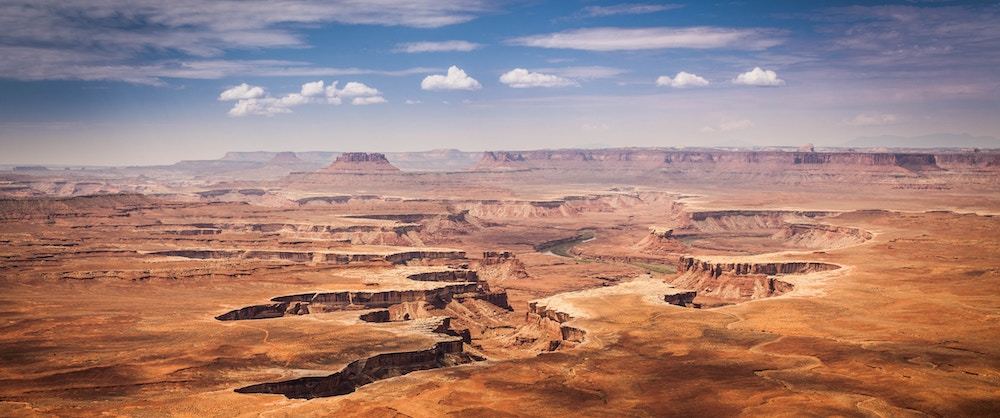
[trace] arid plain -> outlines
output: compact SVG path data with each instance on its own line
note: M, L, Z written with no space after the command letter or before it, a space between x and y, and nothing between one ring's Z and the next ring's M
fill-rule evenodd
M233 153L220 160L183 162L171 166L56 170L25 166L1 173L0 228L0 415L9 416L867 416L997 416L1000 403L1000 154L982 151L914 151L606 149L471 153L450 150L421 153Z

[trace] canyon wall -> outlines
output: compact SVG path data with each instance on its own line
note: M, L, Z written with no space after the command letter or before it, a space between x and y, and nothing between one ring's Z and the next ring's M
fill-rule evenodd
M837 265L819 262L799 261L765 262L729 262L707 261L688 256L680 256L677 264L678 276L671 280L672 284L678 287L696 290L699 297L699 303L707 306L732 303L775 296L791 291L794 286L790 283L779 279L774 276L811 273L839 269Z
M703 150L687 149L622 148L590 150L572 149L519 151L496 151L484 153L482 159L475 169L480 170L551 169L609 169L642 170L691 166L722 168L730 167L793 168L839 167L898 168L917 171L977 167L1000 167L1000 153L967 153L945 154L889 152L874 153L846 151L830 152L753 151L729 151L709 149Z

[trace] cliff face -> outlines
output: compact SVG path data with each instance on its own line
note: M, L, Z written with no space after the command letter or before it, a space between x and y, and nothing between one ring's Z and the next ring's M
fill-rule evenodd
M359 387L383 379L407 374L414 371L447 367L471 362L478 359L464 352L462 340L437 342L434 346L423 350L385 353L352 362L339 372L323 377L306 377L285 381L259 384L236 389L236 393L257 393L280 394L289 398L306 399L343 395L353 392Z
M776 277L781 275L810 273L838 269L838 265L816 262L797 261L785 262L740 262L724 263L705 261L683 255L678 260L677 269L680 274L671 281L673 285L684 288L696 289L699 299L697 303L705 305L724 304L776 296L792 290L793 285Z
M692 166L702 166L718 168L735 167L787 168L856 167L898 168L916 171L925 170L940 170L939 160L947 167L954 168L995 166L1000 165L1000 154L949 154L909 153L817 152L690 150L639 149L613 149L585 150L567 149L565 150L507 151L486 152L477 166L477 170L550 169L615 169L636 170Z
M357 174L372 173L387 173L400 172L400 170L389 162L385 155L381 153L357 153L353 152L340 154L335 161L329 166L323 169L322 172L333 173L353 173Z

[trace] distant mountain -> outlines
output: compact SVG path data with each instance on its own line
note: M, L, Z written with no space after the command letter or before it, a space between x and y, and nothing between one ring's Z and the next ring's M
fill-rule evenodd
M856 138L843 144L844 147L859 148L885 147L890 148L1000 148L1000 139L989 136L974 136L966 133L960 134L937 133L927 135L907 137L894 135L887 135Z

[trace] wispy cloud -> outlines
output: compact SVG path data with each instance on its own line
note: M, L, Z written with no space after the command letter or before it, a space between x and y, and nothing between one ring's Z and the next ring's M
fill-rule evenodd
M148 84L161 84L159 72L170 72L169 64L148 64L158 59L182 59L220 57L230 50L269 48L301 48L309 46L301 31L303 27L334 23L432 28L466 22L493 10L486 0L381 0L372 2L351 0L287 0L275 1L253 0L223 0L211 1L189 0L164 1L152 0L7 0L0 3L0 69L3 77L27 80L61 79L66 80L111 80ZM175 69L177 74L183 74L183 69Z
M510 44L523 46L559 49L572 49L592 51L618 51L660 49L707 49L722 48L748 50L762 50L782 43L781 31L769 29L740 29L702 26L704 27L672 27L628 28L608 27L577 29L553 33L527 36L507 40Z
M623 74L628 73L628 70L620 68L604 66L569 66L565 67L557 67L537 68L536 71L554 74L563 77L580 80L600 79L616 77Z
M941 68L975 65L1000 65L1000 49L992 47L1000 37L1000 8L983 3L979 6L929 7L902 5L856 6L828 9L814 17L820 24L819 31L829 36L830 52L845 54L851 58L849 62L870 65L880 65L896 67Z
M579 15L590 17L601 17L619 15L633 15L654 13L664 11L682 8L684 5L676 4L644 4L633 3L629 4L622 4L607 6L589 6L582 9Z
M96 81L120 81L137 84L164 85L164 79L219 79L234 76L289 77L333 77L367 75L390 76L404 76L426 74L443 71L439 68L417 67L390 70L347 67L343 68L316 66L307 62L276 60L228 60L216 59L155 61L141 64L109 64L117 59L100 54L88 54L79 52L42 49L37 48L0 46L0 73L3 77L21 80L73 80Z
M449 41L432 41L405 43L397 45L395 52L414 53L439 52L466 52L475 50L481 48L482 44L459 40L453 40Z
M714 126L706 126L701 128L699 132L706 133L717 133L746 130L754 127L754 123L748 119L739 119L737 120L730 120L724 121Z

